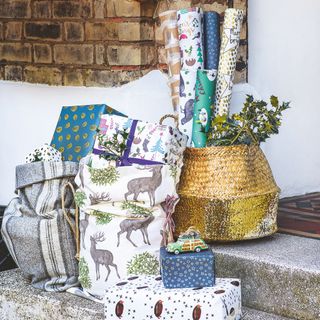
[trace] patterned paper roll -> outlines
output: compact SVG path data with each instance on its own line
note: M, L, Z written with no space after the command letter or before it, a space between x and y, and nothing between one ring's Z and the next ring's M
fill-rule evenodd
M174 10L170 10L162 13L159 16L161 24L161 28L163 29L163 34L165 46L167 57L167 61L170 79L169 79L172 95L171 95L174 112L178 114L178 102L176 96L179 90L180 60L180 56L179 39L177 23L177 12Z
M204 68L210 70L215 69L213 70L218 70L219 57L220 51L220 16L217 12L211 11L213 12L204 12L204 22L203 26L204 32Z
M217 70L197 70L197 78L195 88L195 99L193 120L192 137L192 142L194 147L199 148L206 146L207 138L207 134L210 128L210 121L212 112L214 97L216 86L216 82Z
M202 18L203 14L201 8L195 7L196 8L183 9L178 11L177 14L178 25L179 41L181 53L181 69L202 69L204 65L203 62L203 47L202 38L203 34L202 29Z
M179 127L180 131L188 136L188 146L191 146L192 131L193 115L195 96L195 92L196 74L197 70L188 70L184 69L180 71L180 79L179 102Z
M231 98L234 76L236 65L236 61L240 38L240 31L243 18L243 11L238 9L227 9L225 13L221 43L220 56L217 79L216 100L216 112L220 115L228 114Z

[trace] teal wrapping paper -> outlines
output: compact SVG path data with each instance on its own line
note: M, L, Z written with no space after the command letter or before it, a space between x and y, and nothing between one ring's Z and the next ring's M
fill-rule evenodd
M207 134L210 128L211 118L213 107L215 90L216 88L216 78L217 74L216 70L198 70L195 88L195 99L193 120L192 135L192 142L193 146L197 148L206 147L207 138Z
M220 16L217 12L214 11L210 12L205 12L203 16L203 22L204 44L204 69L210 70L215 69L213 70L218 70L219 57L220 51Z
M100 116L103 114L112 114L121 116L125 116L123 114L104 104L99 104L95 105L84 105L80 106L62 107L61 113L50 145L60 151L64 160L73 161L77 162L82 158L92 151L97 131L100 121Z

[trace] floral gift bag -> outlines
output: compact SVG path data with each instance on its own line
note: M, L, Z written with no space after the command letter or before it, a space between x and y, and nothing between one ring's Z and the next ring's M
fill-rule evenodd
M142 165L134 164L131 166L121 166L117 167L115 162L106 160L101 158L97 155L91 155L84 158L80 161L80 167L79 172L76 178L76 182L83 194L84 201L86 206L97 204L100 202L123 201L145 201L151 207L164 201L168 195L177 197L176 186L179 180L179 176L175 166L171 165L158 164L152 165Z
M161 206L157 206L150 208L145 204L126 201L124 202L99 204L85 210L81 210L80 217L80 242L79 280L85 291L95 296L102 297L107 287L116 283L122 278L131 275L143 274L148 275L156 275L159 271L159 250L162 239L162 230L165 220L165 214ZM78 204L83 204L80 197L76 192Z

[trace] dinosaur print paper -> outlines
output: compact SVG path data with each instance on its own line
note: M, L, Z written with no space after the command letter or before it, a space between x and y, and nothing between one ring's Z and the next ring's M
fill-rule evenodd
M147 160L181 167L183 155L186 145L187 137L181 133L178 129L165 125L161 125L156 123L151 123L144 121L138 121L136 127L128 158L135 160L136 159ZM119 116L107 115L102 115L99 127L100 133L104 134L104 139L111 139L117 131L122 130L130 131L134 120L129 118L124 118ZM103 152L103 147L100 146L97 138L94 147L93 153L100 154Z
M228 8L225 13L221 42L220 55L218 71L216 93L216 108L215 113L221 116L229 113L234 75L236 68L236 63L238 50L240 39L240 31L243 18L243 11L238 9Z
M215 287L180 289L164 289L160 276L136 276L124 278L112 287L108 288L105 297L105 320L117 319L128 320L157 319L170 320L175 319L184 320L199 320L203 319L214 320L241 320L241 285L239 279L232 279L218 278Z
M182 9L177 12L178 29L179 37L179 42L181 54L181 69L202 69L204 65L203 48L203 40L202 21L203 13L201 8L195 7L196 8Z
M75 181L81 190L83 196L82 203L82 207L86 208L93 205L103 202L126 201L145 201L150 207L162 203L168 195L177 197L176 186L179 180L175 167L161 164L157 165L146 165L148 166L138 165L116 167L114 163L101 158L97 155L91 155L82 159L80 163L79 173L76 177Z
M195 98L195 90L196 78L197 70L184 69L180 71L180 81L179 104L179 130L188 137L188 141L187 145L191 146L192 129L193 121L194 108Z
M81 210L80 217L80 225L85 226L81 228L80 256L79 271L79 279L85 291L91 294L102 298L107 288L112 285L120 281L120 278L126 277L133 273L150 275L159 273L159 249L162 238L161 232L165 217L164 212L160 205L149 209L147 205L142 203L137 204L124 202L119 203L102 203L91 209ZM138 206L141 214L132 214Z

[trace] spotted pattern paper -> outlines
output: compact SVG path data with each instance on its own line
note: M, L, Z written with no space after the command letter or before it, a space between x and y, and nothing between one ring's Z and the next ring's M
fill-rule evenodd
M161 248L160 253L161 271L163 282L165 288L182 288L205 287L211 287L215 285L214 266L214 256L211 250L207 250L197 253L183 253L176 255L172 253L168 253L165 248Z
M61 152L63 160L74 161L78 162L83 157L92 151L98 126L100 122L100 116L107 113L121 116L125 116L121 113L104 104L97 105L84 105L80 106L62 107L58 122L50 145Z
M219 57L220 51L220 16L217 12L211 11L213 12L205 12L203 18L204 16L204 22L203 26L204 32L204 54L205 52L204 67L205 69L214 70L218 70Z
M236 63L238 50L240 39L240 34L241 26L244 14L242 10L230 8L225 11L225 13L221 43L220 56L218 71L216 94L216 113L220 115L228 114L231 100L232 91L235 69L236 71Z
M120 281L114 286L108 288L105 297L105 320L115 319L130 320L146 320L150 319L177 320L241 320L241 284L239 279L218 279L215 287L182 289L165 289L161 280L161 276L131 276Z

